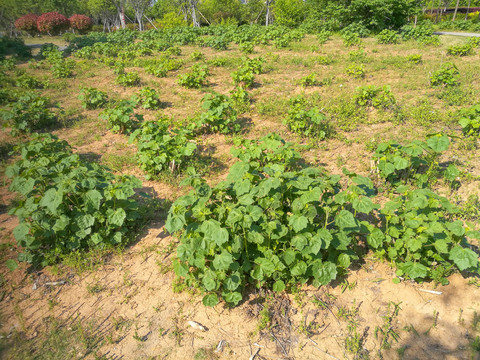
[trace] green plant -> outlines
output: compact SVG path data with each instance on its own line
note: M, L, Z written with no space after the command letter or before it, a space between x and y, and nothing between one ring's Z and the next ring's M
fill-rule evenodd
M262 168L256 161L248 162L240 161L231 167L227 180L212 188L197 176L187 179L184 183L195 188L189 194L178 199L171 207L166 224L167 231L180 237L174 268L177 277L183 278L187 285L199 287L207 293L202 300L207 307L217 305L219 295L229 304L236 305L242 300L242 292L247 284L265 285L276 291L283 291L288 284L304 283L312 279L315 286L327 284L336 278L338 272L348 267L357 256L354 250L357 236L361 233L361 223L354 217L355 212L370 213L374 206L365 191L372 183L367 179L356 176L355 180L365 186L361 188L353 185L346 191L340 192L339 177L323 174L319 169L309 168L296 172L286 171L286 163L268 163Z
M246 112L249 108L250 103L251 101L250 96L246 90L246 89L241 86L236 86L230 93L235 109L239 112Z
M408 55L406 58L408 62L415 64L419 64L423 62L421 54L411 54L413 55Z
M255 44L252 42L244 42L239 44L239 49L242 53L247 54L252 54L254 51Z
M261 169L267 165L276 164L283 165L287 171L293 170L298 167L298 163L301 157L299 153L294 148L294 144L285 142L278 134L271 133L257 140L251 140L239 138L234 140L234 146L230 151L233 156L246 163L249 163L251 167Z
M190 56L192 60L197 61L203 60L205 59L205 55L201 52L197 50L197 51L192 52L192 54Z
M302 87L316 86L321 85L321 81L318 80L315 73L313 73L301 78L298 82Z
M345 69L345 73L355 78L364 78L365 76L365 68L363 64L351 64Z
M447 48L447 55L454 56L459 56L461 57L471 55L473 52L473 46L469 43L465 43L467 44L457 45L453 45Z
M249 88L253 87L255 79L254 73L250 69L243 67L236 71L231 74L233 82L235 86L240 86L244 88Z
M182 86L189 88L200 88L207 85L208 81L207 80L207 76L209 75L209 71L207 65L202 65L194 64L191 69L191 72L178 76L178 83Z
M405 184L414 181L418 186L422 187L433 184L439 177L443 176L448 182L453 183L460 174L455 165L451 164L446 169L442 169L438 164L438 160L442 152L447 151L449 144L449 138L445 135L438 134L430 137L425 141L414 141L406 145L401 145L392 141L379 144L373 157L376 165L376 170L379 176L389 182L395 185L401 183Z
M161 107L161 102L155 89L148 87L143 87L135 98L136 103L142 107L142 108L150 110L151 109L157 109Z
M362 45L362 41L359 35L355 33L345 33L342 35L343 41L343 43L345 47L360 46Z
M72 59L63 59L56 61L52 64L52 71L55 78L68 78L72 77L74 73L73 71L75 67L75 61Z
M480 137L480 104L476 104L468 109L465 109L460 112L461 117L459 123L465 136Z
M384 29L377 36L377 42L380 44L398 44L400 40L400 37L398 33L394 30Z
M21 134L29 133L33 131L43 129L56 123L56 116L50 109L50 100L35 93L30 92L18 97L9 110L3 110L0 114L1 117L4 122L3 126L11 126L11 134L14 136Z
M395 199L386 203L381 210L384 223L381 230L373 229L367 239L370 246L377 249L378 256L384 256L392 262L397 269L396 275L416 280L430 279L434 277L439 281L445 284L449 282L445 278L441 279L438 275L439 272L448 274L448 270L453 264L457 270L478 272L478 255L468 247L467 237L480 238L480 232L465 229L462 220L454 220L454 216L458 211L446 198L439 196L427 189L410 190L407 186L401 186L396 189L400 195Z
M92 87L82 88L82 89L78 98L80 99L84 108L89 110L94 109L102 108L106 105L108 101L108 97L106 93L95 88Z
M401 303L390 302L388 305L387 314L388 315L382 316L384 322L382 326L376 326L374 333L375 338L377 339L381 333L382 337L380 347L382 349L390 349L393 341L398 342L400 337L396 331L394 323L395 318L398 316L400 309L401 311L400 305Z
M126 73L121 73L117 76L116 81L116 83L125 87L131 87L140 85L140 78L137 72L124 72Z
M145 122L136 130L130 136L129 143L136 141L138 151L137 156L138 162L141 168L149 174L147 178L157 175L168 170L172 172L178 172L183 170L186 164L193 156L197 148L196 143L190 139L193 137L185 130L181 129L169 129L169 119L165 118L158 121L151 121Z
M110 245L124 244L128 239L128 234L141 215L138 203L131 198L134 194L134 189L141 186L140 180L130 176L115 176L106 169L97 164L82 161L77 154L73 154L69 145L50 134L33 135L33 141L18 146L15 150L21 153L21 159L7 169L7 175L13 179L9 189L22 195L22 200L11 210L11 214L18 216L20 223L13 232L18 243L23 249L18 260L42 266L56 262L62 254L89 248L103 248Z
M143 116L138 114L134 114L134 104L129 101L120 101L114 105L110 108L106 109L100 114L100 118L107 121L110 129L115 133L127 134L131 132L138 127L139 123L143 120Z
M430 77L430 83L432 87L442 86L443 87L449 87L458 85L459 81L458 78L459 72L457 67L452 63L444 63L441 68L433 72Z
M241 130L241 127L237 120L237 113L230 98L227 96L219 94L207 94L203 99L202 109L206 110L199 116L199 122L203 129L211 133L220 133L224 134L235 133Z
M15 81L15 85L22 88L27 89L41 89L43 86L42 82L38 80L34 77L25 73L17 77Z
M359 50L354 50L349 52L348 57L349 55L349 60L353 62L364 63L368 62L368 60L365 52L364 49L357 49Z
M303 136L316 138L322 140L331 136L334 130L324 114L322 114L318 108L313 108L306 110L307 106L306 100L301 96L290 99L290 105L287 116L284 121L284 124L288 126L289 130L295 133Z
M384 87L382 88L371 85L356 88L356 93L354 97L355 103L359 106L365 106L377 108L387 109L391 108L396 104L396 100L391 92L389 87Z
M332 57L328 56L319 56L315 58L315 62L316 62L322 65L329 65L335 62L335 61Z

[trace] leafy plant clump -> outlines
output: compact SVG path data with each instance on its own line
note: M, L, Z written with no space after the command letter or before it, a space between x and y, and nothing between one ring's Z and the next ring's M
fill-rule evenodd
M438 178L443 176L448 182L453 183L460 174L455 165L451 164L444 170L439 165L438 160L442 152L447 151L449 144L449 138L445 135L437 134L429 138L425 141L414 141L406 145L401 145L394 142L388 142L379 144L373 157L376 165L376 170L379 176L394 185L405 184L414 182L417 186L422 187L428 186L435 182Z
M365 76L365 68L363 64L352 64L346 68L345 71L346 74L358 79L366 77Z
M480 103L467 109L461 111L461 117L458 123L461 125L463 133L467 136L480 137Z
M132 176L115 176L106 169L95 163L89 163L81 160L77 154L73 154L70 145L49 134L34 135L33 140L16 148L21 155L21 159L7 169L6 174L13 179L9 189L22 195L22 199L10 213L19 217L20 224L12 231L18 243L25 251L18 256L20 261L43 266L57 262L61 256L73 251L92 248L104 248L111 245L125 244L129 238L128 234L141 216L139 205L133 198L135 188L141 187L140 181Z
M242 139L240 138L234 140L234 147L232 147L231 152L232 156L244 162L249 163L252 168L261 169L267 165L276 164L284 166L287 171L293 170L297 168L301 157L299 153L294 149L294 144L285 142L278 134L271 133L257 140Z
M452 63L444 63L441 68L431 74L430 79L430 83L432 87L436 87L440 86L445 87L450 87L458 85L459 83L458 77L459 73L458 68Z
M356 93L354 97L355 103L359 106L364 106L368 107L381 108L385 110L393 107L396 103L395 97L391 92L389 87L383 87L383 88L371 85L367 85L369 86L357 87Z
M207 65L194 64L191 69L191 72L178 76L178 81L179 85L189 88L200 88L208 84L207 77L209 74L209 70Z
M398 44L400 41L400 37L398 33L394 30L384 29L377 36L377 42L380 44Z
M284 123L289 129L291 131L302 136L316 138L322 140L330 137L333 133L333 129L330 123L324 114L322 114L318 108L311 108L307 110L308 106L306 99L301 96L290 99L290 105L287 116L284 121Z
M193 137L187 130L179 128L170 129L169 119L165 118L158 121L152 121L144 122L139 129L135 130L130 136L129 143L136 141L138 151L137 156L139 165L143 170L149 174L147 178L159 175L160 173L169 171L173 173L183 171L189 161L191 161L197 148L197 144L193 141Z
M227 96L219 94L207 94L203 99L202 107L205 111L199 116L199 125L206 131L212 133L218 133L227 134L239 132L241 130L241 126L238 122L237 117L237 113L234 107L232 100Z
M81 101L84 108L89 110L101 108L106 105L108 101L108 97L106 93L102 91L92 87L82 88L79 97Z
M396 189L401 194L397 198L385 204L381 211L385 221L383 231L373 229L368 239L369 245L378 249L376 253L393 262L397 269L396 275L416 280L432 279L445 285L449 281L445 278L455 270L478 272L479 266L478 255L468 247L467 237L480 239L480 232L466 229L461 220L455 220L454 216L457 211L453 205L445 198L439 196L427 189L410 190L406 185Z
M473 52L473 46L469 43L465 43L467 44L457 45L453 45L448 48L447 49L447 55L454 56L459 56L461 57L471 55Z
M134 97L134 100L138 107L138 105L145 109L150 110L156 109L160 108L162 104L155 89L148 87L144 87L140 90L139 95Z
M286 171L284 164L268 164L264 167L241 161L233 165L226 180L213 188L197 177L189 178L185 183L195 188L189 194L178 199L171 207L166 225L167 231L178 234L181 242L177 250L178 259L173 263L177 277L184 279L187 285L199 287L206 292L202 302L208 306L215 306L221 296L228 304L237 305L242 299L243 289L249 284L271 287L275 291L282 291L288 286L294 286L311 280L315 286L328 284L354 260L358 258L355 249L359 236L362 232L362 224L354 216L355 212L370 213L375 207L362 188L355 186L342 192L339 185L339 177L326 175L317 169L309 168L299 171ZM368 183L367 179L358 177L357 182Z
M35 93L29 92L19 97L11 106L9 110L4 110L0 113L4 127L9 126L11 127L11 135L15 136L32 132L32 131L44 129L53 125L56 123L56 116L50 109L50 100Z
M120 101L112 107L105 110L100 114L100 118L107 121L110 129L115 133L127 134L130 133L137 128L140 122L143 121L143 116L139 114L134 114L134 104L129 101Z
M116 81L116 83L125 87L132 87L140 85L140 78L137 72L122 72L117 76Z

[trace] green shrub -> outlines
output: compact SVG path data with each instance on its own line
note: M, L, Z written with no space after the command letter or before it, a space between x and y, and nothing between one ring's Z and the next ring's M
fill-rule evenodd
M81 101L84 108L89 110L101 108L106 105L108 101L108 97L106 93L95 88L92 87L82 88L79 97Z
M362 41L359 35L355 33L346 33L342 35L343 41L343 43L345 47L360 46L362 45Z
M255 44L252 42L244 42L239 44L239 49L242 53L247 54L251 54L254 52L254 48Z
M284 121L284 123L289 129L291 131L302 136L315 138L322 140L331 136L333 132L332 126L324 114L322 114L318 108L312 108L307 110L308 106L306 101L302 96L290 99L290 105L287 116Z
M237 113L230 98L227 96L219 94L207 94L203 99L202 107L205 111L200 115L199 120L202 127L206 132L227 134L239 132L241 127L237 120Z
M143 121L143 116L138 114L134 114L134 104L129 101L120 101L110 108L106 109L99 115L101 119L106 120L110 129L115 133L127 134L132 132L133 130L137 128L140 122Z
M458 77L459 73L458 69L454 64L449 62L442 65L442 67L436 71L433 72L430 77L430 83L432 87L442 86L443 87L449 87L458 85L459 82Z
M227 180L212 188L197 176L184 182L194 188L189 194L178 199L171 207L165 228L171 233L176 233L180 239L174 269L177 277L183 279L187 286L199 287L204 292L203 305L215 306L221 296L228 304L237 305L243 298L243 289L249 284L254 284L258 287L265 286L279 292L290 286L295 287L312 279L313 286L326 285L335 279L358 257L354 250L363 225L354 217L354 212L369 213L375 207L362 188L353 185L348 191L340 192L339 177L325 175L318 169L310 168L295 172L285 171L285 164L268 163L264 168L241 161L231 167Z
M6 125L11 126L11 134L14 136L29 133L33 131L48 128L56 123L56 116L50 109L50 100L35 93L24 93L26 94L19 96L16 102L14 102L9 110L3 110L2 117Z
M301 86L306 87L313 86L317 86L322 85L322 82L318 80L315 73L313 73L301 78L298 82Z
M156 109L160 108L162 104L155 89L148 87L143 87L135 98L135 102L143 108L149 110Z
M198 51L194 51L190 56L192 60L197 61L203 60L205 59L205 55L202 52Z
M250 103L251 101L250 96L246 90L246 89L241 86L236 86L230 93L231 101L232 99L235 109L239 112L245 112L249 109Z
M345 72L346 74L355 78L364 78L365 76L365 69L364 65L360 64L350 64L345 70Z
M140 78L137 72L126 72L118 75L116 79L116 83L125 87L130 87L139 86L140 84Z
M299 153L294 148L294 144L285 142L278 134L271 133L257 140L242 139L238 138L234 140L234 147L232 147L231 152L232 156L244 162L249 163L252 168L262 169L263 167L274 164L278 164L285 167L285 170L293 170L298 167L298 164L301 157Z
M209 70L206 65L202 65L194 64L191 69L191 72L178 76L178 81L179 85L189 88L200 88L208 84L207 77L209 74Z
M375 108L390 109L396 104L396 100L391 92L389 87L385 87L381 88L373 85L369 85L367 86L359 87L356 89L356 93L354 97L355 103L360 106L374 107Z
M164 118L159 121L152 121L144 122L139 129L135 130L130 137L129 143L136 141L137 147L137 159L140 167L148 174L147 178L158 175L163 172L180 172L184 170L187 163L193 159L197 146L193 140L191 134L181 128L169 130L169 119Z
M410 279L419 280L431 279L445 285L449 283L446 277L456 270L478 272L478 255L468 247L466 236L479 237L478 232L466 231L461 220L455 220L455 215L458 211L447 199L439 196L427 189L409 190L406 186L396 190L401 194L397 198L386 203L381 211L385 223L381 230L373 230L370 237L369 245L378 249L376 254L385 257L397 267L396 276L406 277Z
M476 104L478 105L473 106L468 109L461 110L461 117L459 123L465 136L469 136L480 137L480 104Z
M15 148L21 155L21 159L7 169L7 175L13 179L9 189L22 195L22 198L10 213L19 217L19 225L14 229L13 234L23 251L19 256L20 261L43 266L57 262L62 255L83 249L96 248L104 248L108 246L124 244L128 241L130 232L141 217L141 213L137 201L133 200L134 189L141 187L141 182L132 176L115 176L106 169L95 163L90 163L80 160L78 154L74 154L67 143L50 134L34 135L32 141Z
M394 30L384 29L377 36L377 42L380 44L398 44L400 40L400 37L398 33Z
M461 56L459 57L467 56L473 54L473 47L471 44L467 43L468 44L458 45L453 45L447 48L447 55L454 56Z
M42 82L38 80L34 77L25 73L19 76L18 76L16 80L15 81L15 85L18 87L26 89L41 89L43 86Z
M320 64L323 65L329 65L335 62L335 60L330 56L319 56L315 58L315 62Z
M415 64L421 64L423 62L421 54L411 54L413 55L408 55L406 58L408 62Z
M376 164L376 170L379 176L394 185L411 183L415 183L419 187L431 186L439 178L443 177L452 185L460 173L453 163L447 169L442 169L438 163L441 153L447 150L449 145L449 138L445 135L433 135L425 141L414 141L406 145L401 145L392 141L379 144L373 157Z

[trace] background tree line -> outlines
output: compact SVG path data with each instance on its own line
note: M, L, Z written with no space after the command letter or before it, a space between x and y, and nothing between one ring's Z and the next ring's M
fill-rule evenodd
M480 6L480 0L314 0L0 0L0 26L3 30L12 31L15 20L23 15L31 13L38 14L56 11L68 17L74 14L84 14L92 17L97 24L103 25L105 30L124 27L129 23L136 23L141 30L146 23L168 26L187 24L197 26L213 24L270 24L274 22L278 24L293 27L303 24L339 29L353 22L358 22L373 30L388 28L396 28L403 25L408 18L428 9L455 7L471 7Z

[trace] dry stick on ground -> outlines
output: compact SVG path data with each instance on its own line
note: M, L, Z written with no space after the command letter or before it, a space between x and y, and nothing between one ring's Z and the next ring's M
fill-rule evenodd
M309 339L312 343L315 348L324 354L328 356L333 359L340 360L340 359L336 358L338 357L333 356L321 349L317 346L319 344L315 342L315 341L310 338Z

